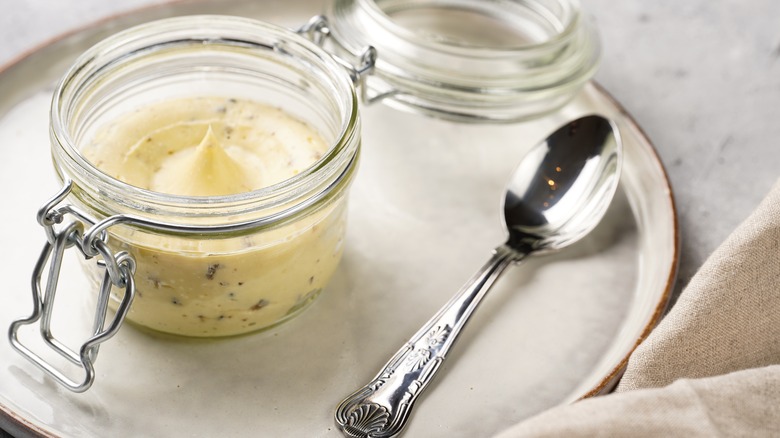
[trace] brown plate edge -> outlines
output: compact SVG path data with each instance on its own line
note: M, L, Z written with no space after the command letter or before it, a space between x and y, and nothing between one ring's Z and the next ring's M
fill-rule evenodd
M577 399L577 401L588 398L606 394L612 392L625 372L630 357L638 346L647 338L663 317L668 309L678 272L680 259L681 242L677 208L674 195L667 171L655 147L647 134L623 105L619 102L601 85L593 80L594 87L618 109L625 120L638 133L642 140L649 146L656 163L662 172L672 212L673 220L674 251L664 292L655 309L652 316L635 342L633 346L616 366L595 386Z

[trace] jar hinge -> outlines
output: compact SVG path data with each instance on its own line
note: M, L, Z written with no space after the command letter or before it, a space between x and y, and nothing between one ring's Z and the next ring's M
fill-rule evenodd
M73 182L67 179L62 189L38 211L37 218L40 225L44 228L47 238L32 275L33 312L29 317L16 320L11 325L8 332L9 340L13 348L61 384L74 392L85 392L95 380L94 363L97 358L100 344L114 336L122 325L135 295L135 285L134 281L135 261L125 250L113 254L107 244L108 235L104 224L112 218L97 222L70 204L60 205L72 190ZM79 347L78 353L53 336L51 325L52 312L65 250L72 247L77 247L85 259L100 258L97 264L105 269L99 292L90 338ZM80 380L72 379L19 340L18 331L23 325L39 324L40 333L46 346L84 371L84 378ZM112 286L125 291L113 319L106 327L107 315ZM45 270L46 282L43 288L41 282ZM66 216L72 216L73 220L65 223ZM85 226L89 226L89 231L85 232Z
M377 50L372 46L367 46L363 50L357 57L357 65L355 65L337 53L329 52L332 58L346 69L353 83L360 94L361 102L368 104L374 103L387 97L394 93L369 94L369 88L366 83L368 77L374 72L378 54ZM296 32L310 40L319 46L324 48L328 39L332 34L327 18L320 15L311 18L306 24L299 28ZM333 48L345 53L348 52L343 48L337 44Z

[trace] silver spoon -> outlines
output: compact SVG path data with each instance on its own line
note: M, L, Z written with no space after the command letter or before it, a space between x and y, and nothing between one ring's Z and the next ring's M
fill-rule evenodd
M505 229L508 235L507 242L495 249L489 262L428 322L399 350L374 379L341 402L335 413L336 423L347 437L379 438L395 436L403 429L410 415L414 402L432 379L460 331L483 297L506 267L532 254L548 253L565 247L581 239L599 223L612 199L619 181L621 162L621 143L617 130L608 119L592 115L575 120L561 127L532 149L522 160L510 179L503 204Z

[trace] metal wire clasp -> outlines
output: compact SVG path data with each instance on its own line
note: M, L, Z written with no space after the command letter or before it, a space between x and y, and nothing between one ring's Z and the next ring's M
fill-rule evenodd
M345 68L357 90L360 92L361 101L369 104L386 97L382 95L369 96L366 80L374 71L378 55L376 49L372 46L366 46L358 57L356 66L336 53L330 53L333 59ZM331 31L326 17L321 15L312 17L305 25L296 30L297 33L307 38L319 46L324 48L326 40L331 36Z
M108 235L102 225L107 219L98 223L71 205L60 205L72 190L72 181L67 180L61 190L38 211L37 220L46 232L47 240L33 271L32 278L33 312L29 317L16 320L10 326L8 336L13 348L61 384L74 392L84 392L93 384L95 377L94 367L100 344L114 336L123 322L135 295L134 273L135 261L125 250L112 254L107 244ZM105 269L99 292L91 337L84 342L77 352L67 346L53 335L51 327L52 312L65 250L76 246L87 260L97 256L101 259L96 263ZM84 378L80 380L72 379L25 345L19 340L18 331L22 326L34 324L39 321L40 332L45 345L84 371ZM108 322L107 313L112 286L125 290L113 320ZM84 232L85 225L100 232ZM40 283L45 270L47 278L44 286ZM69 216L74 219L65 224L65 218Z

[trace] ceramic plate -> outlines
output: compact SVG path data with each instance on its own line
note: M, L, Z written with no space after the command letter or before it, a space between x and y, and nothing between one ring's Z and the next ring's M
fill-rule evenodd
M0 342L0 426L16 434L54 436L279 436L337 437L332 411L343 397L372 378L392 353L460 287L503 239L498 206L506 179L525 151L558 125L585 113L600 113L615 119L625 144L624 172L619 192L603 223L589 237L562 253L533 259L508 271L484 302L431 386L421 398L408 429L408 436L474 437L490 435L547 408L609 390L625 366L628 355L658 321L666 305L676 271L678 244L676 217L668 180L652 145L627 113L598 86L590 83L570 105L543 119L515 125L486 126L457 124L399 111L377 104L363 108L364 134L362 165L351 194L349 231L344 259L331 285L311 308L292 321L260 334L214 341L195 341L147 334L127 325L101 348L95 385L85 394L74 394L60 387L11 349L7 341ZM48 108L53 85L76 56L99 38L133 24L165 16L207 12L243 15L294 27L321 11L321 5L308 0L280 2L253 1L178 3L125 16L70 35L27 56L0 73L0 183L3 199L4 246L0 274L4 281L0 327L31 312L30 274L45 237L34 218L39 205L58 190L49 157ZM55 329L59 337L70 338L90 323L90 292L75 259L67 259L57 300Z

